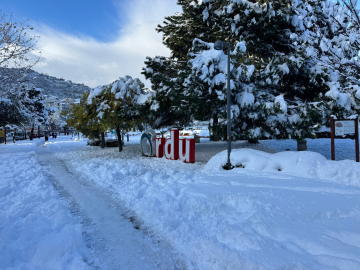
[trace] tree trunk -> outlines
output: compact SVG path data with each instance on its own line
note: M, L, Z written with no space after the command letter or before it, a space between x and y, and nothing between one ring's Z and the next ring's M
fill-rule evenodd
M4 126L4 144L6 144L6 126Z
M297 151L306 151L307 149L307 141L304 139L300 139L298 140L297 141Z
M119 126L117 126L116 131L118 139L118 144L119 152L121 152L123 150L122 147L121 135Z
M30 140L33 140L34 129L34 125L32 125L30 137Z
M40 125L38 125L38 137L40 140Z
M259 142L259 140L257 139L248 139L248 142L252 144L258 144Z
M213 117L213 134L212 139L213 141L217 141L219 140L218 133L218 118L217 114L214 114Z
M104 132L102 132L101 135L101 148L104 148L105 146L105 139Z
M24 134L24 138L26 141L27 137L27 134L26 129L23 130Z

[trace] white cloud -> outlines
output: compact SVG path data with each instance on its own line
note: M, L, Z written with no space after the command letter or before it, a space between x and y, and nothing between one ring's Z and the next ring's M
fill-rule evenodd
M162 43L162 35L154 30L158 24L163 22L165 16L173 15L177 11L181 11L181 7L176 5L176 0L155 0L151 1L145 0L134 0L123 6L119 7L119 16L125 16L121 14L126 9L126 20L128 23L119 29L118 38L111 42L101 42L90 37L78 36L71 35L67 33L63 33L43 25L39 28L41 37L39 44L42 48L42 54L43 60L33 68L37 71L76 82L83 83L91 87L99 85L107 84L120 77L127 75L140 78L150 88L150 82L146 82L144 77L140 73L147 55L148 56L160 55L169 56L170 52Z

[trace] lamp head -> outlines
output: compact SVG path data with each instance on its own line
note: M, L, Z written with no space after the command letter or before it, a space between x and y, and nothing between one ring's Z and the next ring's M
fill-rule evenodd
M217 50L223 50L223 42L220 40L219 40L215 42L214 45L214 49Z

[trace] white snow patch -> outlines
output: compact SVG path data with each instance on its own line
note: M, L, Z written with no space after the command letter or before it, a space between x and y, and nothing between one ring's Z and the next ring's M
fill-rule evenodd
M319 179L330 182L360 187L360 164L354 161L349 160L337 161L330 161L320 154L314 152L306 151L295 152L289 151L271 154L251 149L236 149L231 152L231 163L235 166L242 166L249 170L254 170L258 171L271 172L281 171L283 173L290 175ZM227 151L223 151L212 158L204 167L205 171L210 171L214 172L223 170L222 166L227 162Z
M255 98L253 94L251 93L246 92L242 92L240 96L239 96L237 101L240 105L242 107L246 107L246 106L254 104Z
M50 182L45 179L41 166L37 163L33 151L28 153L2 154L1 158L0 195L0 269L91 269L84 261L89 259L89 252L86 247L83 238L81 225L76 222ZM14 145L14 147L25 149L20 145Z
M133 149L124 147L124 152L108 151L108 155L98 148L88 149L67 154L58 154L70 167L84 175L89 180L107 190L123 201L131 212L142 220L142 227L148 229L171 244L179 253L184 255L188 269L337 269L358 269L360 265L359 236L360 188L343 185L345 179L354 179L348 184L357 185L356 177L359 173L357 168L352 175L345 165L349 165L352 170L354 162L346 164L341 168L311 153L283 153L283 156L273 156L259 151L235 150L231 153L232 162L241 161L246 167L227 171L218 168L226 156L226 151L217 155L213 159L221 158L211 166L210 160L204 171L201 164L185 164L180 161L173 161L162 158L142 158L138 144ZM325 179L302 177L315 175L313 169L317 163L331 166L315 172ZM212 146L217 145L226 149L226 144L214 142ZM295 176L290 173L298 173L303 176Z
M276 97L274 103L279 105L281 110L285 113L287 112L287 104L285 100L284 99L283 95L280 95Z

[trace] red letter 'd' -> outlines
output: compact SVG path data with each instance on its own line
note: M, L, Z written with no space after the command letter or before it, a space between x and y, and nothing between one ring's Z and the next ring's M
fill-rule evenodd
M168 159L175 160L179 159L179 130L175 129L170 131L170 137L171 135L170 139L167 139L165 145L165 157Z
M194 163L195 161L195 139L180 139L179 142L179 153L180 159L186 163ZM184 144L185 142L186 146Z
M156 138L156 157L160 158L163 157L164 153L165 138Z

